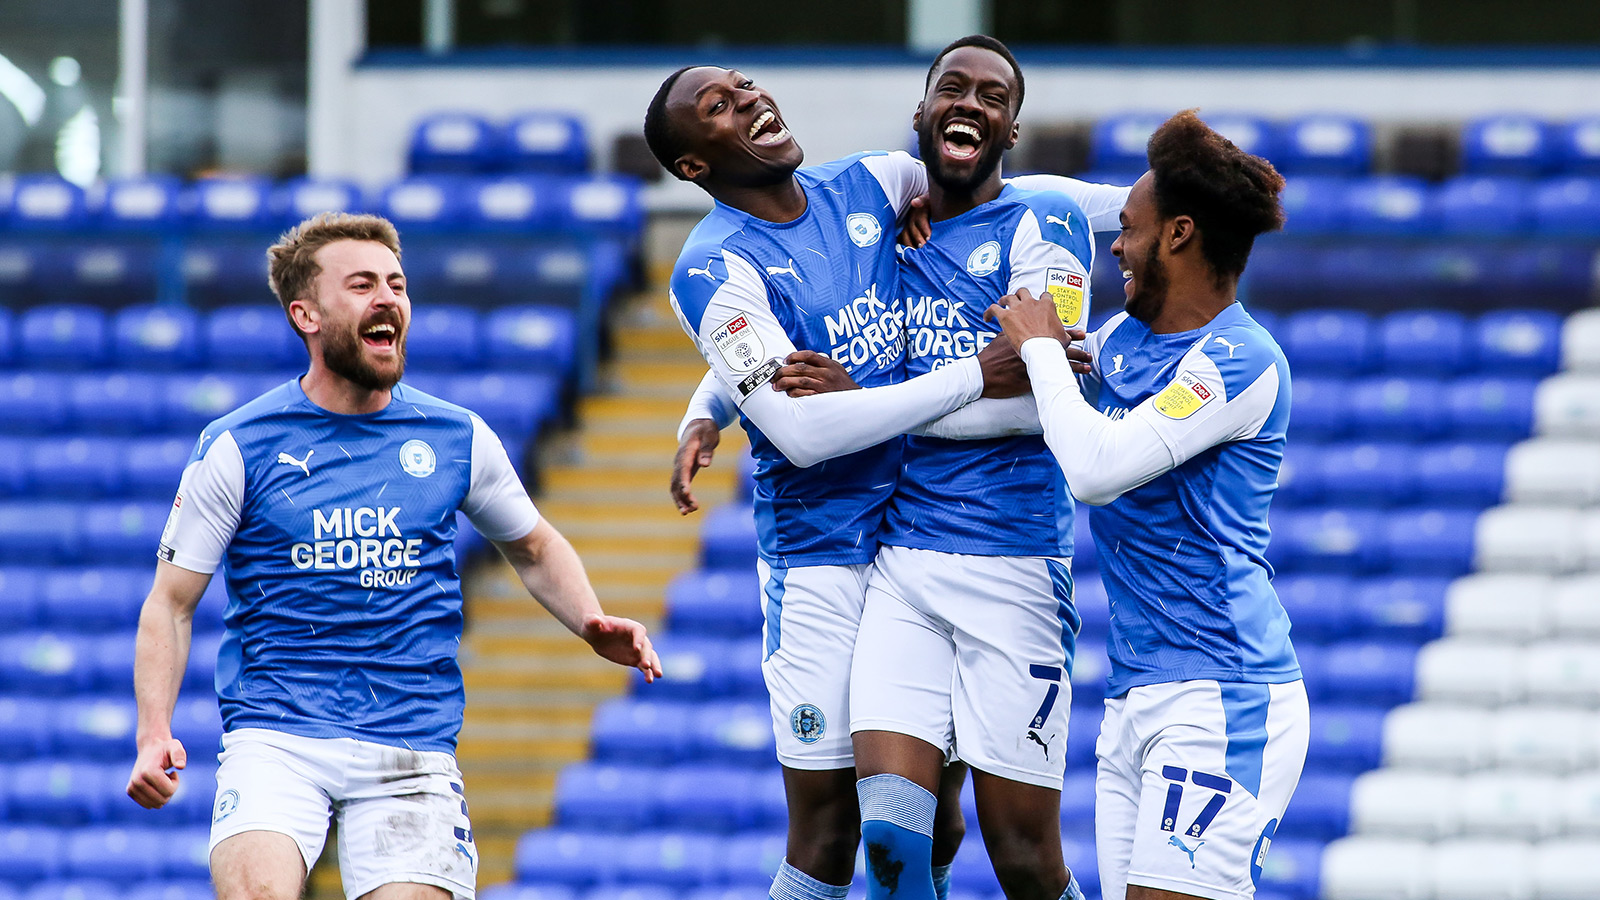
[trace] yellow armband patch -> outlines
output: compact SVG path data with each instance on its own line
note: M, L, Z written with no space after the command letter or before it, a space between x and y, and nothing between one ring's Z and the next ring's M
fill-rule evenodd
M1172 419L1185 419L1192 415L1214 399L1216 395L1214 390L1192 372L1183 371L1172 382L1154 398L1154 408L1163 415Z
M1079 322L1083 313L1085 290L1085 281L1082 275L1065 269L1049 268L1046 272L1045 294L1051 298L1061 321L1065 327L1075 327Z

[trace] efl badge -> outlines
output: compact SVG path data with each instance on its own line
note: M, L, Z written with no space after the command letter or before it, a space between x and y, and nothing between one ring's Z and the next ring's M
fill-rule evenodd
M1192 415L1214 399L1216 391L1191 372L1183 371L1168 386L1156 396L1154 404L1157 411L1168 418L1177 419L1185 419Z
M1083 276L1065 269L1049 268L1046 273L1046 283L1045 292L1054 303L1059 318L1065 327L1075 327L1083 315L1085 283Z
M749 372L763 361L764 345L744 314L739 314L718 327L711 334L712 341L726 363L736 373Z

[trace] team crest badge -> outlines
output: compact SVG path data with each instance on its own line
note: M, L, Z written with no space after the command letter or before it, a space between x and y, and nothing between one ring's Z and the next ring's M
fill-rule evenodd
M413 439L402 444L399 453L399 458L402 469L408 474L418 478L423 478L432 474L436 467L436 454L432 447L424 441Z
M882 229L881 225L876 217L867 213L855 213L848 216L846 220L847 230L852 241L858 247L864 248L874 245L880 240Z
M1000 268L1002 255L999 243L994 241L988 241L976 248L969 256L966 263L966 272L975 277L982 277L992 274Z
M817 706L810 704L803 704L796 707L791 713L791 728L796 739L805 744L811 744L820 740L825 734L826 723L825 716Z
M213 822L220 822L228 818L237 810L239 803L239 795L236 790L230 789L221 793L216 800Z

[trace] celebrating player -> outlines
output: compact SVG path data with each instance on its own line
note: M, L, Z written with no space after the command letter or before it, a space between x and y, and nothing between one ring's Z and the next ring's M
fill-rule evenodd
M1307 701L1284 610L1269 581L1267 512L1280 468L1290 408L1289 368L1276 342L1234 299L1255 236L1282 226L1281 178L1267 161L1244 153L1188 112L1169 119L1148 142L1151 171L1138 181L1122 214L1122 234L1113 247L1125 274L1126 310L1090 336L1094 365L1082 394L1059 347L1062 330L1053 304L1020 291L991 310L1027 361L1044 434L1076 498L1100 506L1091 524L1113 610L1108 647L1112 664L1105 720L1098 746L1096 826L1103 898L1114 900L1185 896L1226 900L1251 897L1272 837L1301 774L1309 736Z
M331 814L338 824L342 877L349 899L402 900L474 897L477 860L461 777L453 756L465 695L455 655L462 635L462 600L453 549L457 509L501 550L532 595L601 656L656 678L661 667L641 624L603 614L575 551L532 505L495 434L476 415L401 384L411 312L394 226L374 216L323 215L299 224L269 250L271 286L310 353L310 370L207 426L195 448L161 539L155 582L142 610L137 641L138 755L127 790L143 807L160 808L175 792L188 752L170 733L171 717L188 655L192 612L218 565L226 561L229 602L216 679L225 728L211 836L211 870L220 900L295 900L323 847Z

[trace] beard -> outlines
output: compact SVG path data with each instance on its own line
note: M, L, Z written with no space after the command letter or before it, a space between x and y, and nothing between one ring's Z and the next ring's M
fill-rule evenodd
M1148 325L1163 311L1167 296L1169 283L1165 266L1158 253L1158 242L1152 242L1144 260L1143 270L1138 279L1138 286L1134 294L1125 302L1125 310L1130 316Z
M961 177L946 172L943 167L944 161L936 143L938 137L933 126L929 125L918 131L918 146L919 154L927 168L930 180L937 183L946 191L968 193L984 182L1000 165L1005 149L1001 141L986 141L970 175Z
M359 331L371 323L330 331L324 335L322 347L324 362L331 371L359 386L370 391L384 391L390 389L402 379L405 367L405 335L398 320L386 320L395 325L397 333L395 345L396 357L392 367L378 368L366 357Z

